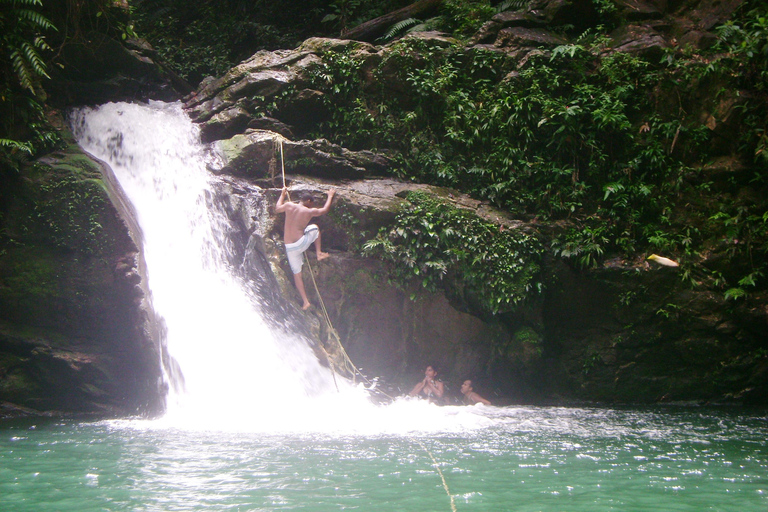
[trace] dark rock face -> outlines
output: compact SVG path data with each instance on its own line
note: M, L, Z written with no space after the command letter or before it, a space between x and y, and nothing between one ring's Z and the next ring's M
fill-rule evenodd
M156 414L163 409L159 346L155 337L153 317L142 286L143 271L138 230L134 229L128 211L119 211L114 205L124 204L108 179L102 177L102 169L72 143L68 149L48 156L28 168L0 191L0 366L0 402L10 402L27 410L114 415Z
M491 317L475 314L447 276L438 294L390 285L384 263L359 256L362 244L392 222L407 190L427 190L508 229L533 229L482 203L448 190L387 179L392 155L347 149L324 140L301 139L330 113L322 93L312 89L310 75L327 52L341 52L360 60L364 87L382 87L396 95L401 93L397 69L377 69L388 49L354 41L316 38L291 51L259 52L220 78L205 81L184 103L191 118L200 124L203 140L212 144L221 160L211 171L221 176L214 201L232 220L233 265L274 308L268 321L285 322L321 341L333 360L341 355L320 313L298 311L296 294L282 245L282 218L273 217L264 237L250 224L257 208L273 206L282 187L280 141L290 188L311 190L320 200L331 186L340 189L332 211L318 220L329 260L310 262L330 318L352 360L370 376L382 376L393 392L407 392L428 364L436 365L453 396L462 380L471 378L480 392L498 403L541 401L668 402L717 401L765 404L768 393L766 297L753 297L735 306L715 295L683 288L674 270L650 268L640 262L610 262L594 271L577 271L553 260L546 266L553 279L544 294L511 312ZM162 410L161 357L162 327L155 324L145 293L139 233L109 177L74 147L39 162L0 188L0 399L16 412L53 411L110 415L151 414ZM137 43L125 46L105 38L95 49L69 49L67 69L55 76L51 91L55 105L66 105L130 99L174 98L179 84L155 64L151 49ZM608 50L654 56L679 46L705 47L713 41L712 27L727 18L740 3L735 0L617 0L619 16L629 23L612 33ZM600 22L591 1L540 0L521 11L499 13L472 40L477 47L501 52L521 64L532 55L546 53ZM687 110L700 113L703 123L722 134L723 154L728 152L727 128L738 121L738 93ZM712 176L728 176L739 164L718 159L702 170ZM439 47L457 44L443 35L415 34ZM265 117L256 104L280 99L280 107ZM715 250L706 264L725 273ZM305 267L305 280L313 304L319 303ZM536 226L546 237L557 233L559 226ZM574 25L569 33L553 32L547 27ZM384 83L376 83L376 68Z
M279 134L265 130L249 130L226 140L216 141L214 147L220 158L220 167L211 170L217 173L221 173L254 179L280 180L282 172L280 149L281 142L286 173L293 174L298 173L310 176L344 178L361 178L371 174L380 173L387 169L389 162L385 156L368 151L353 152L322 139L311 141L292 141L283 139Z
M622 21L620 28L611 35L611 51L628 52L656 57L662 49L688 45L700 49L710 47L716 39L710 29L729 18L741 2L733 0L723 2L716 0L693 0L681 2L669 2L665 0L615 0L618 19ZM568 33L572 38L599 24L604 23L592 2L583 0L572 1L562 0L540 0L531 3L523 10L501 12L484 25L472 39L472 43L498 49L510 54L518 53L525 48L530 49L570 43L560 34L554 35L545 28L569 26Z
M318 264L310 253L310 267L305 267L305 281L311 301L317 305L321 298L349 356L369 376L381 376L390 386L389 393L407 392L428 363L437 366L452 394L464 379L473 379L498 403L541 401L584 401L614 403L764 403L768 384L768 366L763 355L768 314L760 298L736 308L711 292L691 291L681 283L676 269L650 267L645 262L609 262L602 268L583 273L551 260L548 271L553 276L545 293L512 313L490 318L469 313L465 305L455 300L449 275L439 293L428 293L418 287L404 290L389 283L386 265L357 255L358 247L375 232L391 223L406 190L424 190L447 198L487 219L495 219L517 230L525 227L508 222L487 206L437 188L382 179L356 181L341 188L330 214L318 219L324 247L332 256ZM275 273L290 276L281 245L281 219L276 219L267 250ZM338 182L300 178L293 181L292 188L313 190L320 194ZM335 342L318 312L319 334L329 353L334 353ZM297 294L290 279L278 279L284 294L298 305ZM312 268L321 296L317 296L307 272ZM267 194L273 205L279 191Z
M614 43L612 50L632 54L637 54L649 58L660 58L663 52L669 45L661 34L656 29L649 25L634 25L619 29L611 35Z
M603 269L584 275L565 269L558 271L557 286L548 292L544 305L544 323L547 332L549 365L547 375L553 395L608 402L696 402L707 400L730 402L765 403L766 379L766 363L760 355L768 316L765 311L746 305L736 317L749 315L750 321L736 321L723 298L706 291L698 292L683 288L675 270L663 269Z
M499 47L518 46L554 46L566 44L567 40L542 29L531 29L520 27L511 27L500 30L494 44Z
M64 45L59 53L58 60L63 67L50 66L51 81L46 85L50 97L49 102L52 106L61 107L76 105L94 105L114 101L137 101L151 99L167 101L174 101L192 88L172 72L156 62L156 53L145 41L129 40L124 44L104 34L94 33L87 36L88 44L76 44L72 43Z
M428 363L440 366L442 376L453 384L470 377L490 393L514 400L587 400L613 402L707 401L764 402L767 369L761 358L766 320L760 299L735 311L714 296L685 289L673 271L648 267L642 262L608 262L603 269L581 273L551 260L547 269L554 281L544 295L513 312L488 319L472 310L447 276L441 293L427 294L420 290L401 290L388 283L385 265L358 256L362 244L393 219L404 192L419 186L510 229L523 229L522 223L460 194L375 176L386 175L391 162L384 155L350 151L324 141L283 140L287 179L292 189L303 188L322 193L332 186L340 189L333 211L320 221L324 247L334 255L312 268L332 320L354 362L406 391ZM214 171L275 188L267 195L273 205L281 183L277 133L290 138L323 118L322 98L308 86L308 72L322 61L323 53L344 50L361 61L364 87L381 87L400 95L397 71L379 68L388 48L347 41L312 39L294 51L260 52L219 80L207 84L187 103L190 113L206 131L219 121L219 113L235 112L240 126L251 116L245 133L231 135L233 128L213 137L223 163ZM634 53L653 58L679 44L705 45L712 38L710 17L723 21L736 5L635 0L618 2L620 15L630 22L612 34L612 43L605 51ZM546 31L546 27L576 19L586 27L599 22L591 2L541 1L526 10L502 13L486 24L473 40L479 47L501 51L519 63L554 46L569 43L567 35ZM297 297L282 251L281 226L277 221L263 247L286 297ZM254 88L285 101L274 121L253 116L245 89ZM714 104L705 103L704 120L711 129L727 131L728 123L737 122L728 97ZM319 315L314 321L329 353L334 353L332 338ZM457 44L437 34L415 35L441 45ZM548 237L557 233L559 226L538 226ZM744 346L752 347L751 356L736 356ZM308 120L300 120L302 111L313 111ZM689 304L678 310L667 304ZM376 83L374 68L383 82Z

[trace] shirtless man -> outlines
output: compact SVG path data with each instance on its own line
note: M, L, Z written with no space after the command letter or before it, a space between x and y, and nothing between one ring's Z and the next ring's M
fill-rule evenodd
M302 276L303 254L314 241L318 261L328 258L329 254L321 251L321 240L318 225L308 223L312 218L326 214L330 209L333 198L335 194L335 189L330 189L325 205L321 208L314 208L312 196L307 192L300 193L299 203L286 202L288 191L284 186L282 192L274 210L278 213L285 213L284 238L287 256L294 277L294 281L303 301L302 309L306 311L311 305L307 297Z
M469 405L473 405L479 402L485 405L491 405L491 402L473 391L472 382L471 380L465 380L461 387L461 391L464 396L464 402Z

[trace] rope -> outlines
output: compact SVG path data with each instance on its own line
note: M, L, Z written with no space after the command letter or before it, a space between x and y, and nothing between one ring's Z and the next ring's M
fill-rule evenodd
M422 449L426 452L432 461L434 466L440 477L442 482L443 487L449 497L451 510L453 512L457 512L454 497L450 492L446 481L444 475L439 466L437 461L433 455L420 440L414 438L410 438L420 445Z
M338 348L343 358L345 366L345 370L352 375L353 383L356 383L356 375L359 375L370 387L374 384L362 374L353 363L347 353L342 344L339 336L332 323L323 299L318 287L310 261L305 252L304 257L318 298L320 303L323 316L327 324L330 334L336 342ZM452 512L457 512L454 497L450 491L443 473L437 461L429 449L417 438L408 438L416 442L427 454L432 461L433 465L441 479L442 485L450 500L450 507ZM334 383L338 393L339 389L336 379L336 372L335 365L333 360L325 349L321 344L321 348L325 354L331 369ZM283 145L282 139L280 139L280 150L283 187L286 187ZM377 392L381 393L392 400L395 399L383 391L377 389ZM287 192L289 201L291 193Z
M364 381L371 385L373 384L363 375L357 369L347 354L335 329L332 324L330 317L319 290L309 258L305 252L304 257L311 275L315 290L320 302L323 315L329 329L329 333L336 342L345 363L345 369L352 377L354 383L356 383L356 375L360 375ZM284 158L283 143L282 139L280 139L281 170L282 174L283 186L286 187ZM323 346L322 348L329 362L332 371L334 382L338 391L338 387L335 374L336 370L334 362ZM288 193L288 198L290 201L290 193Z
M329 333L335 341L342 356L345 364L345 369L352 375L353 383L356 383L356 375L360 375L363 380L370 385L373 384L358 370L349 357L341 342L339 335L333 326L325 304L319 290L309 258L305 255L305 259L307 263L316 293L320 302L322 312L329 329Z
M316 293L320 302L322 311L330 332L333 336L343 357L347 367L346 369L352 374L353 382L355 382L355 375L359 374L365 382L371 386L372 384L355 366L352 362L342 344L339 336L332 324L328 312L318 288L309 259L305 253L305 259L307 263ZM432 461L433 465L441 479L442 485L450 501L451 512L457 512L454 497L450 491L443 473L437 461L431 451L418 439L409 437L410 441L415 441L427 454ZM327 352L323 349L330 363L333 372L333 362ZM377 390L381 393L393 400L395 399L383 391ZM334 375L334 384L336 384L335 372ZM338 392L338 385L336 385L337 390Z

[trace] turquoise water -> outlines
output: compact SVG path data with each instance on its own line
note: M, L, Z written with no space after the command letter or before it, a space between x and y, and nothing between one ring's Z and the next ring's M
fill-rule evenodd
M109 164L135 209L141 226L154 311L165 320L167 348L185 377L183 383L171 380L167 416L157 421L128 420L103 422L51 421L0 423L0 512L31 511L371 511L456 512L473 511L768 511L768 427L765 412L747 413L732 410L676 409L653 410L521 407L439 407L415 400L399 400L388 406L374 406L359 387L336 377L317 360L307 341L268 326L261 316L261 302L231 269L231 221L226 205L239 212L237 223L267 214L258 190L229 194L229 185L207 171L211 158L180 104L151 103L147 105L120 103L82 110L72 117L80 145ZM260 234L261 222L247 230Z
M431 425L427 433L312 433L283 434L240 431L199 431L169 427L150 421L79 422L75 421L19 421L0 423L0 511L261 511L271 510L451 511L451 501L431 458L438 464L457 511L768 511L768 423L765 411L701 409L617 409L517 407L481 407L469 408L478 421L468 428L466 420L458 430L451 425L457 408L441 408L448 428L444 431Z

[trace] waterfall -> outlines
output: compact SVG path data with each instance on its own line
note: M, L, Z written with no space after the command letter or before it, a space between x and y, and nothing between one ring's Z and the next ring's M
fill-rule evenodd
M264 319L262 297L256 297L232 266L233 249L226 235L230 221L215 200L214 177L206 169L207 151L200 143L197 128L185 115L180 105L153 102L148 105L116 103L80 110L72 115L72 124L80 145L88 152L109 164L134 208L143 233L144 252L153 307L167 327L167 349L183 373L183 381L171 382L167 417L185 417L195 421L264 421L250 412L267 408L273 417L289 403L291 410L325 395L337 393L331 372L320 363L306 340L272 328Z
M250 281L270 277L240 271L253 262L241 254L231 239L232 223L224 206L227 202L219 179L206 170L211 156L200 142L197 127L189 120L178 103L151 102L147 105L112 103L71 113L70 121L80 146L109 165L133 206L143 234L143 247L153 308L167 326L167 351L179 367L183 380L167 375L170 385L166 415L154 423L163 428L203 429L260 432L422 433L471 428L490 424L486 413L474 408L438 407L420 400L398 400L386 407L373 406L363 388L333 374L319 362L308 341L286 327L275 326L266 309L269 298L259 292L265 288ZM249 188L248 197L267 215L257 187Z

